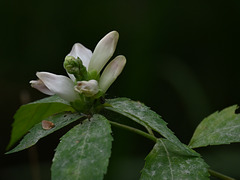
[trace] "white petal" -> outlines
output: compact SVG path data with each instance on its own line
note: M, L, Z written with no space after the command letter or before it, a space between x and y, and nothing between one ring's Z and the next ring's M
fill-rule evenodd
M107 90L116 79L121 73L126 63L126 58L124 56L120 55L121 56L118 56L107 65L107 66L104 70L100 78L99 83L99 88L105 93Z
M66 101L72 102L78 98L78 96L76 92L74 90L74 83L72 80L65 76L52 74L53 73L43 72L37 72L37 76L45 85L50 91L56 94Z
M50 95L54 95L54 93L49 90L41 80L34 80L30 81L32 87L36 89L45 94Z
M86 68L87 69L88 69L89 63L92 56L92 51L85 47L81 44L79 43L75 43L73 46L71 52L66 56L72 56L77 59L78 56L81 60L82 60L83 64Z
M73 82L75 82L76 79L74 75L73 74L69 74L67 71L68 76L70 77Z
M102 38L96 46L89 64L88 71L90 71L90 72L95 70L96 71L99 73L108 61L112 56L114 52L115 51L119 36L118 32L114 31L113 31L109 33L104 37Z

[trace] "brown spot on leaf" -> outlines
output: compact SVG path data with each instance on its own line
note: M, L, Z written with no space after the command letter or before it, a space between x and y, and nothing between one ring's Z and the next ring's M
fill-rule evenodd
M52 129L55 125L53 125L55 124L50 121L44 120L42 122L42 128L46 130Z

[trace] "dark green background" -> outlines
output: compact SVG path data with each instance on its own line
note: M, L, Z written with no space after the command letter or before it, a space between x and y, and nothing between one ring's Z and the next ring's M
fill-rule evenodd
M121 34L115 55L124 54L127 59L127 64L122 74L108 91L109 97L127 97L144 102L163 117L182 142L188 143L198 123L205 117L213 112L234 104L240 104L239 47L240 35L240 1L236 0L225 1L221 0L186 0L182 1L162 0L98 1L61 1L23 1L5 0L0 2L1 38L0 74L1 112L0 128L1 154L0 179L16 179L23 180L33 179L30 163L30 154L38 155L41 179L49 179L50 175L49 169L52 157L59 138L65 130L41 140L35 148L14 154L3 156L4 150L9 140L10 136L12 117L21 103L19 95L28 92L32 101L46 96L29 87L29 80L36 79L35 72L40 71L47 71L59 74L66 74L61 64L75 42L79 42L92 50L100 39L111 30L116 30ZM131 133L113 128L114 143L109 172L105 179L137 179L144 162L144 158L153 146L151 142ZM212 168L237 178L239 174L240 147L238 144L198 149Z

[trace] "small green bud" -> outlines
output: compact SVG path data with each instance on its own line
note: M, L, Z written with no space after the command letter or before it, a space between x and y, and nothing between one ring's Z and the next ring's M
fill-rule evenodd
M69 74L73 74L75 77L77 81L79 81L87 78L87 73L86 68L83 64L80 58L76 59L72 56L66 56L64 63L64 67Z
M64 67L68 73L73 74L79 73L80 72L79 65L79 61L72 56L67 56L65 59L64 63Z

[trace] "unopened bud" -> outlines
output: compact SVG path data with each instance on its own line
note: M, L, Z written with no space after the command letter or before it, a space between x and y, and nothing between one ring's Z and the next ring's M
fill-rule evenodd
M88 81L78 81L76 87L75 85L75 90L80 93L86 95L84 96L89 97L93 96L99 92L98 82L95 80L90 80Z
M102 69L106 64L108 61L112 56L116 48L117 43L118 41L119 35L117 31L112 31L109 33L101 39L95 48L90 61L88 69L89 72L95 71L99 74Z
M82 80L87 74L86 67L81 63L83 62L79 59L80 58L76 59L72 56L66 56L64 63L64 67L69 74L73 74L77 80Z
M118 56L108 64L106 68L104 70L100 78L99 82L99 86L102 92L105 93L107 90L116 79L121 73L126 63L126 58L124 56L120 55L121 56Z
M73 74L78 73L80 72L79 65L79 61L81 60L76 59L72 56L67 56L65 59L64 63L64 67L68 73Z

